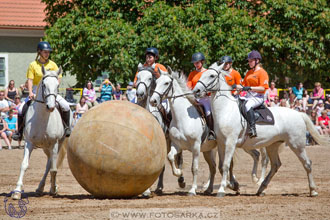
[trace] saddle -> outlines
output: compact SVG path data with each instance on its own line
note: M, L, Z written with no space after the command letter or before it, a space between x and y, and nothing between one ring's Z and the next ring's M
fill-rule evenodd
M274 125L275 121L274 122L274 117L271 111L263 104L255 108L254 109L256 123L262 125ZM245 105L247 101L239 98L239 108L241 113L243 117L247 120Z
M196 101L195 100L195 104L194 102L193 105L196 109L198 113L199 113L202 119L203 131L203 133L201 139L201 143L203 143L206 139L207 138L210 131L209 127L207 126L206 117L206 116L203 106Z

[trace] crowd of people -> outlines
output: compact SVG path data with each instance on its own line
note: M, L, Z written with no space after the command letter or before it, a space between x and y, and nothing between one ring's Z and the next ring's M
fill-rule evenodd
M254 109L262 104L268 107L285 107L309 114L314 124L321 135L330 135L330 93L326 96L320 82L315 82L315 89L310 93L305 89L302 82L297 83L295 86L285 89L283 94L280 94L275 81L271 81L269 87L269 77L267 72L263 68L261 63L262 59L261 54L257 51L252 51L248 54L247 58L250 69L242 79L240 73L233 68L233 59L229 56L224 56L218 61L223 64L223 69L229 73L226 77L226 81L233 89L232 94L246 100L245 109L246 118L249 125L249 136L252 138L257 136L255 126ZM38 56L29 66L27 73L27 80L25 84L21 85L19 89L15 87L15 81L11 79L5 90L0 92L0 136L11 150L12 139L18 141L20 148L22 139L22 133L24 126L23 119L29 105L35 96L36 88L42 77L41 67L44 66L49 70L58 70L57 64L48 59L52 49L48 42L39 42L37 48ZM137 103L136 90L136 76L134 82L128 82L126 90L122 91L120 83L113 84L109 78L104 79L98 89L94 89L93 81L87 81L79 101L75 106L74 113L74 124L70 125L68 116L70 106L67 100L58 95L56 99L62 110L62 119L68 126L65 127L65 135L70 137L71 131L71 127L91 108L99 104L107 101L116 100L128 101L133 103ZM203 66L206 59L203 53L198 52L192 55L192 62L195 68L189 75L187 81L187 86L192 90L205 70L208 70ZM154 67L154 73L155 79L159 77L158 69L166 71L164 66L156 62L159 57L159 52L155 47L147 48L145 53L146 59L144 66ZM208 97L196 100L203 106L208 127L210 128L209 138L214 139L212 114ZM0 149L2 149L1 141L0 143Z

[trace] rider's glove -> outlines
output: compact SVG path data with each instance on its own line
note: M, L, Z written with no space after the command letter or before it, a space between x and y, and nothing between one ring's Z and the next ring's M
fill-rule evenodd
M251 90L251 87L250 86L246 86L242 88L242 91L247 91Z
M237 85L235 84L232 85L232 90L236 90L237 89Z

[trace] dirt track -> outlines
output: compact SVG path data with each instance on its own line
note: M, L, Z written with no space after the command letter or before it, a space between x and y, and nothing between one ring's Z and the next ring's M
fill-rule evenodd
M250 156L240 150L235 168L235 175L241 186L241 196L234 196L233 192L227 189L229 195L223 198L216 198L215 194L219 186L220 176L217 172L214 196L205 196L200 193L195 197L185 196L191 183L192 175L190 171L191 161L191 155L188 151L184 153L184 173L187 184L186 189L179 189L176 178L171 174L168 162L166 167L164 195L146 199L140 197L128 200L96 199L85 191L76 181L72 175L65 159L63 167L58 171L59 196L53 198L47 194L38 198L34 192L37 187L45 169L46 157L41 149L34 150L32 154L29 167L24 179L24 189L28 198L27 213L22 219L109 219L110 212L124 208L130 211L145 208L153 208L180 211L202 210L208 208L217 211L217 219L330 219L330 146L309 146L307 148L308 156L313 160L313 173L319 195L316 199L309 197L308 183L305 171L295 155L286 147L280 155L282 166L266 190L266 194L263 198L255 196L258 187L251 182L250 174L252 166L252 160ZM0 173L0 219L14 219L6 214L3 200L15 188L23 153L22 149L7 150L3 149L0 153L0 159L2 166ZM198 182L200 186L208 177L208 169L203 158L201 156ZM17 201L8 200L13 203L18 210ZM45 189L49 191L49 177ZM151 219L167 219L157 216ZM146 218L133 218L137 219L148 219Z

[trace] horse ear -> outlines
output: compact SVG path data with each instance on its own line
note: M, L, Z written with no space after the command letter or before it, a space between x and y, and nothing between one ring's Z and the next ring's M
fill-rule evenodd
M57 73L59 76L62 72L62 68L61 65Z
M138 71L141 71L142 70L144 66L140 63L138 65Z
M173 72L170 66L167 66L168 73L171 75L172 75L172 71Z
M158 66L158 71L160 74L161 75L165 74L166 72L161 70Z

